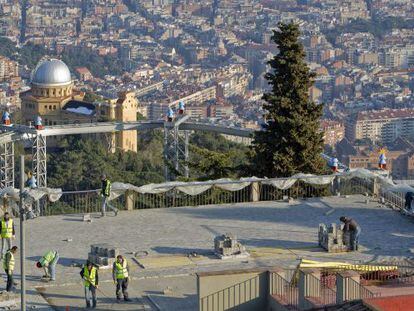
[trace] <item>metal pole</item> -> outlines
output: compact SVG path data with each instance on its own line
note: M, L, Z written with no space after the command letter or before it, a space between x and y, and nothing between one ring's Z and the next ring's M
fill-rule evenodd
M26 307L25 276L25 236L24 219L25 215L23 202L24 180L24 157L22 154L20 157L20 199L19 203L20 217L20 249L21 257L20 255L21 275L21 310L26 311Z

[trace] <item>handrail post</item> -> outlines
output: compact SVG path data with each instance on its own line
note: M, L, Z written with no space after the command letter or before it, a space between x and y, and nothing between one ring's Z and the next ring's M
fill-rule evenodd
M260 183L258 182L252 182L250 188L251 186L251 199L250 197L251 202L256 202L260 201Z

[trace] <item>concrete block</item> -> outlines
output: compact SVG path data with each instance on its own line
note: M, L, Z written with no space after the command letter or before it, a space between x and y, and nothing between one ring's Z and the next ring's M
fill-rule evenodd
M92 222L91 214L84 214L83 217L83 221L86 222Z

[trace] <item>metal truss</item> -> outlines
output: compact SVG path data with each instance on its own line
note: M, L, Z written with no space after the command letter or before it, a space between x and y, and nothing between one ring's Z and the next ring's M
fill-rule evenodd
M189 177L189 169L188 164L189 156L189 152L188 148L189 144L189 130L180 131L179 127L181 123L185 121L188 117L186 116L181 119L175 122L166 122L164 125L164 172L165 180L168 181L175 180L177 176L183 176L187 178Z
M0 188L14 187L14 163L15 165L14 156L14 141L4 142L0 143Z
M105 122L78 124L75 125L71 124L50 126L45 127L40 131L32 127L21 125L13 125L13 127L0 125L0 131L8 132L9 136L5 138L4 133L0 135L0 146L7 141L16 141L34 137L32 144L32 153L33 157L32 170L37 182L38 187L47 187L46 150L46 137L70 135L94 134L102 134L107 133L105 139L107 144L108 152L114 152L116 147L116 142L113 134L122 131L135 130L139 131L148 130L159 128L164 128L164 156L165 162L164 174L166 180L173 180L178 176L189 177L188 158L189 160L188 147L189 131L206 131L242 137L251 137L253 130L234 127L230 127L206 123L194 122L188 121L189 117L186 115L177 117L173 122L166 122L160 120L129 122ZM5 174L5 168L14 167L10 161L6 165L3 159L0 175L2 173L0 186L4 185L6 178L9 185L14 178L11 175L9 168ZM11 153L8 151L3 154Z
M37 181L37 185L40 189L40 187L47 187L47 164L46 141L46 137L37 134L34 138L32 146L32 171Z

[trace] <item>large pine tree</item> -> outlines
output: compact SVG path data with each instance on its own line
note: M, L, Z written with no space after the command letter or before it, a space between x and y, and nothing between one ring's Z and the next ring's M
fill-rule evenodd
M263 95L266 123L263 131L256 131L252 146L252 154L250 160L252 171L256 176L279 177L288 177L298 172L320 174L325 171L325 164L320 154L323 150L323 137L319 130L319 120L322 115L322 105L318 105L310 100L308 90L313 85L314 75L309 69L305 61L305 54L303 46L299 40L300 33L298 25L291 23L287 24L279 23L278 29L273 32L272 39L279 49L279 53L272 58L268 63L272 69L265 76L271 86L271 91Z

